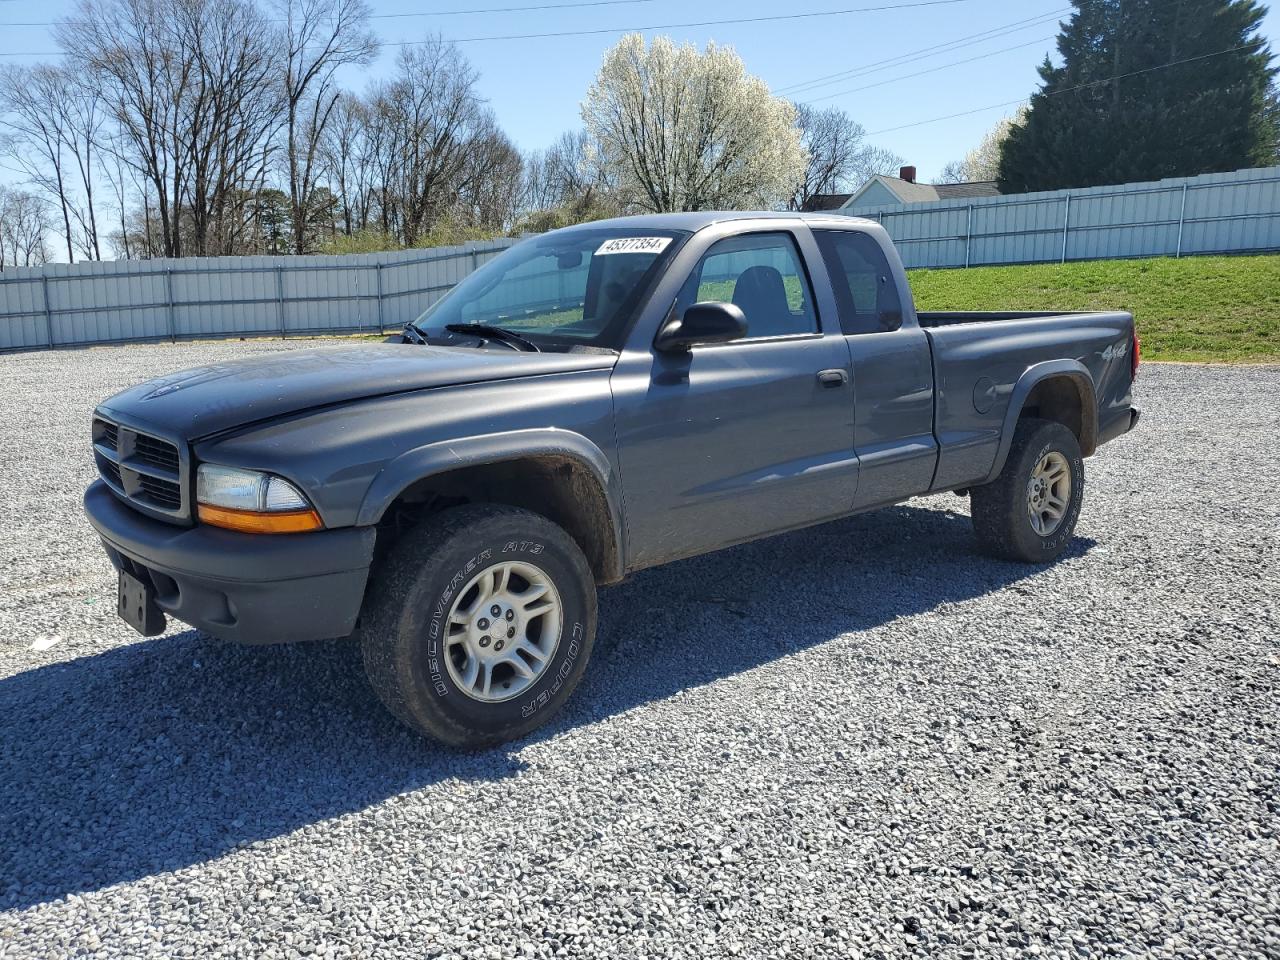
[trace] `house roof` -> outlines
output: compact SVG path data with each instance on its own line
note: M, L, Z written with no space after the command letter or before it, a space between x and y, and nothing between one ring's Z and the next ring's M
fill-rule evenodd
M939 200L958 199L965 199L1000 196L1001 192L996 181L971 182L950 184L937 184L932 187L937 192Z
M801 208L801 212L816 212L839 209L849 201L853 195L848 193L838 193L834 194L815 194L807 199Z
M844 208L854 207L862 196L875 184L879 183L903 203L909 204L944 200L1001 196L997 181L989 181L949 184L929 184L915 183L891 176L877 175L869 180L843 204Z

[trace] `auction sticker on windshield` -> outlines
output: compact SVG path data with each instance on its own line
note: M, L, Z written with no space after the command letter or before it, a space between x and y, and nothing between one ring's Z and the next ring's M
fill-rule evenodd
M596 255L635 253L655 254L660 253L670 244L672 238L662 237L631 237L629 238L618 238L606 241L596 250Z

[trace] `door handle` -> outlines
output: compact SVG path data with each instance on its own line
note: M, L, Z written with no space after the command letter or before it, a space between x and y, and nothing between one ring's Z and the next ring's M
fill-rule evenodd
M816 375L818 380L824 387L831 388L836 388L844 385L848 382L849 378L847 371L840 369L829 369L821 371Z

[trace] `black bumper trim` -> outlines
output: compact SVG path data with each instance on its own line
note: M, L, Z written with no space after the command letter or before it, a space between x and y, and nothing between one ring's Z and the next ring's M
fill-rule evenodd
M372 559L376 534L373 528L352 528L293 535L249 535L202 526L180 527L149 518L122 503L100 479L87 489L83 501L88 519L100 536L113 565L150 579L156 589L156 602L165 613L216 636L245 643L269 643L343 636L353 631L360 609Z
M1125 435L1135 429L1141 417L1141 411L1136 408L1130 408L1109 421L1102 429L1099 436L1099 446Z

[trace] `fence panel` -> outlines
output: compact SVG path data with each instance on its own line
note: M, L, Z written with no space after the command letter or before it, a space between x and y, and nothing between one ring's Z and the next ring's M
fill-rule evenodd
M1280 166L1148 183L998 197L841 209L838 213L878 220L894 238L908 268L941 268L1057 261L1280 251Z
M463 278L516 241L501 239L450 247L347 256L202 258L11 268L0 273L0 351L112 342L245 336L284 336L396 329L423 312ZM893 236L908 267L941 268L1069 260L1280 251L1280 166L1152 183L1000 197L840 210L842 214L878 219ZM547 286L549 299L557 299L555 279L530 278L529 282Z
M11 268L0 272L0 351L119 342L258 336L291 336L322 333L371 332L398 328L421 313L462 278L512 245L516 240L500 239L451 247L347 256L189 258L143 261L52 264L36 268Z

